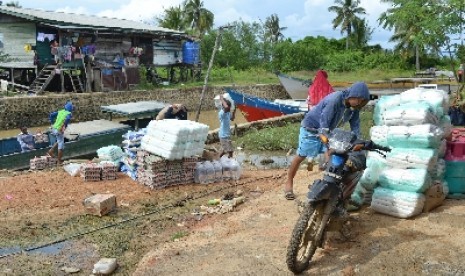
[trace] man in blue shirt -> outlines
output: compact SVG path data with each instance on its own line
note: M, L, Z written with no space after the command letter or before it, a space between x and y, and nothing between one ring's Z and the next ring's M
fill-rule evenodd
M34 149L35 145L34 136L28 132L27 127L24 127L24 126L20 128L21 132L17 137L17 140L20 145L22 153L23 152L24 152Z
M367 85L363 82L356 82L351 87L346 90L334 92L328 95L322 100L306 114L301 123L299 138L299 144L296 155L293 160L288 171L286 184L284 189L286 199L292 200L296 197L293 192L293 179L302 161L307 157L313 158L326 151L319 137L320 134L327 133L335 128L340 127L345 123L349 121L352 132L359 136L360 134L360 119L359 110L369 102L370 94Z

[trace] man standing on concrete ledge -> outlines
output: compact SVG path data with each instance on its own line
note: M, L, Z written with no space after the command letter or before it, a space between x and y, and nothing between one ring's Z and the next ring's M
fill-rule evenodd
M57 160L59 165L63 164L62 163L62 159L64 147L64 132L68 125L72 117L72 112L74 108L71 102L69 101L65 104L64 109L50 113L49 120L52 125L52 135L56 138L56 142L54 144L48 152L51 157L55 157L54 150L58 146L58 151Z

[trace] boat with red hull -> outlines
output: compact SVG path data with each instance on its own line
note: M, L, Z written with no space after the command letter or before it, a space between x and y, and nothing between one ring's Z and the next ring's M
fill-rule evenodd
M235 106L241 111L245 118L249 122L256 121L284 115L302 112L304 112L307 110L302 110L300 106L295 105L291 105L274 102L261 98L248 94L239 92L235 90L227 88L226 90L229 95L234 102Z

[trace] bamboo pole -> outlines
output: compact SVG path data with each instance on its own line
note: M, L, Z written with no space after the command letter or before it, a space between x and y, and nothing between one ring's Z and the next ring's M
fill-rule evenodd
M223 26L219 27L218 32L213 50L212 55L210 59L209 64L205 78L204 83L202 90L200 101L197 111L195 121L198 122L201 109L206 90L209 77L213 63L215 55L219 47L220 42L220 38L223 31L226 28L233 27L230 25L225 25L227 26Z

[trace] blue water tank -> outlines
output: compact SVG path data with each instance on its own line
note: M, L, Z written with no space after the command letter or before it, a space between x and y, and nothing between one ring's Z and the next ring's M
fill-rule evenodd
M187 41L183 44L182 50L183 56L183 63L188 64L199 64L200 62L200 51L199 42Z

